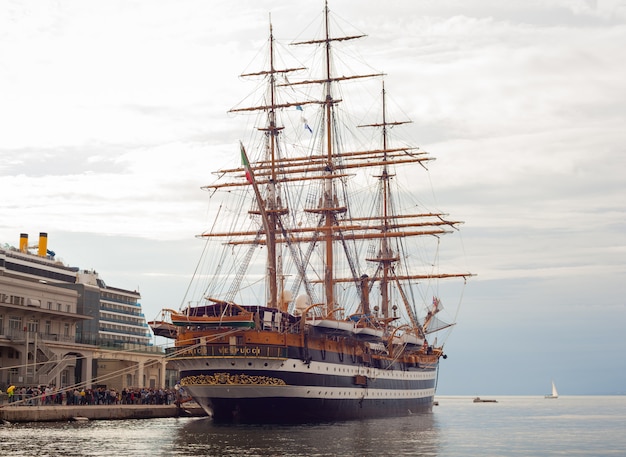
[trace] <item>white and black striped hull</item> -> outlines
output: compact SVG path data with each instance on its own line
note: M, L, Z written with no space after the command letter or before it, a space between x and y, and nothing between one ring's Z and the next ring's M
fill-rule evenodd
M304 362L300 359L289 358L285 359L228 357L192 357L179 359L176 362L185 389L216 421L265 422L297 422L341 420L408 415L431 410L435 393L437 365L414 367L375 368L356 364L319 361Z

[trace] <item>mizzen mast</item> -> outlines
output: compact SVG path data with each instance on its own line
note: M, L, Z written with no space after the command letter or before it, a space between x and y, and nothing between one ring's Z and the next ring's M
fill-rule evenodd
M394 175L389 173L387 162L388 138L388 127L409 123L412 121L387 122L386 94L383 80L382 91L382 123L361 125L360 127L380 127L382 131L382 150L384 154L382 172L378 177L380 184L382 196L380 222L380 228L381 236L379 252L375 258L366 260L377 262L382 265L382 277L380 286L381 292L381 301L383 317L387 318L391 316L390 307L390 279L394 264L399 261L398 253L394 252L389 239L389 235L391 231L390 196L390 181Z

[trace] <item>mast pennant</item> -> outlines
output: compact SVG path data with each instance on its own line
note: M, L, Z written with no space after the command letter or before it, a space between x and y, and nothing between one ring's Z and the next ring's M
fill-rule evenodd
M253 181L251 169L249 162L243 143L240 140L241 160L241 161L245 171L246 181L247 179L248 183L253 184Z

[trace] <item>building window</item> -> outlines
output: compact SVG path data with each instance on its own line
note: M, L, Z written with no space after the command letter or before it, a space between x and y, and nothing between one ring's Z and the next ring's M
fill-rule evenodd
M33 320L26 323L28 324L27 327L29 332L38 332L38 322L37 320Z
M45 320L45 333L46 335L50 335L51 333L51 321L47 320L46 322Z
M22 330L22 320L21 316L10 316L9 319L9 329L16 330Z
M69 323L65 323L64 326L64 336L69 337L70 335L70 327Z

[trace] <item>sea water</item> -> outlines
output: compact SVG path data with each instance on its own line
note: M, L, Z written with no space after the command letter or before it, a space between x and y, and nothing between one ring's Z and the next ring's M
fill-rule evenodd
M217 425L207 418L179 418L109 421L13 424L0 426L0 456L210 456L464 456L626 456L626 396L564 396L557 399L545 399L541 397L490 397L498 403L473 403L472 397L438 397L432 413L399 418L301 425Z

